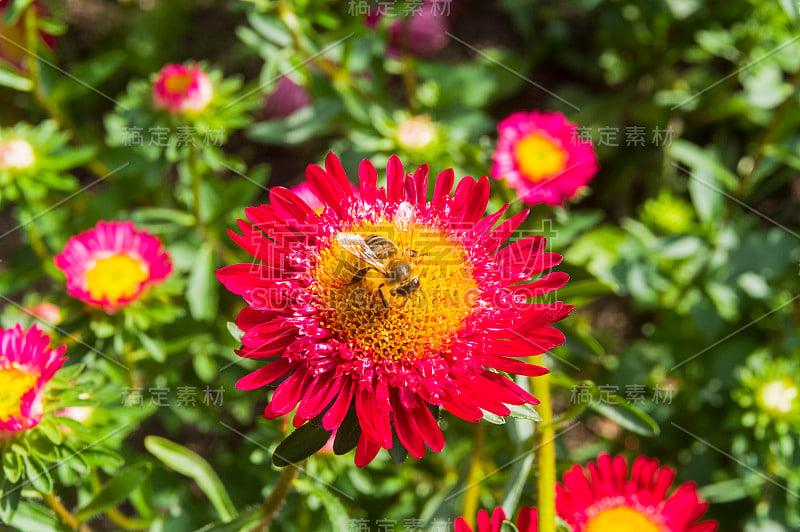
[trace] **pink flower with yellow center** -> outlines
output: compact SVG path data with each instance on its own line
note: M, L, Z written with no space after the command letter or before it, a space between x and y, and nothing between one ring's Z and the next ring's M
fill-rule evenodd
M205 109L213 97L213 87L207 74L196 65L167 64L160 72L153 86L152 96L155 107L173 113L199 112Z
M680 485L671 496L666 496L675 478L675 471L668 467L659 467L658 460L640 456L634 461L628 478L629 468L626 460L623 456L612 457L605 453L599 456L596 463L591 461L585 469L577 465L564 474L563 483L557 486L557 510L560 517L569 524L573 532L715 532L719 524L713 521L698 522L709 506L698 497L695 483L689 482Z
M572 198L591 181L598 169L596 157L591 142L580 139L576 125L570 122L561 113L532 111L513 113L498 124L499 138L497 148L493 155L494 164L491 171L493 177L506 180L517 192L521 200L530 205L541 203L559 205Z
M454 527L454 532L501 532L502 528L502 523L507 520L506 514L501 507L497 507L493 512L491 516L484 510L479 510L476 527L474 531L464 518L460 517L455 520ZM536 508L522 507L519 512L515 525L518 532L538 532L538 517Z
M562 333L549 325L567 316L573 307L559 303L532 303L527 300L564 286L569 276L560 272L544 274L532 283L527 281L561 262L560 255L545 252L545 238L535 235L501 248L527 215L527 211L500 222L508 206L484 218L489 196L489 179L462 178L451 195L455 180L452 169L438 175L432 197L428 198L428 166L424 165L408 175L396 155L387 162L387 187L377 187L377 170L367 159L361 162L357 195L336 156L330 153L323 168L310 164L305 172L308 184L325 209L319 214L293 192L277 186L270 190L270 203L244 210L249 221L239 221L240 234L229 234L256 261L228 266L217 271L218 280L248 303L235 322L244 333L239 356L266 360L266 366L240 379L236 387L247 391L280 382L264 412L268 420L296 410L293 424L337 433L333 449L340 455L356 447L355 464L362 467L372 461L380 449L404 448L417 459L429 448L438 453L446 444L435 414L440 407L465 420L478 422L486 412L508 417L510 405L537 404L535 397L493 369L529 376L543 375L548 370L516 359L546 352L565 341Z
M0 169L12 169L19 170L31 167L35 162L35 156L33 148L28 142L22 139L13 139L4 142L0 142Z
M158 238L144 231L140 231L130 222L107 222L101 221L92 229L70 239L61 254L55 257L55 265L66 274L69 294L93 306L102 307L110 313L135 300L150 286L164 280L171 273L172 265L169 256Z
M0 439L8 439L18 432L32 428L40 423L42 416L44 387L63 364L66 345L55 349L50 349L50 338L39 330L36 325L27 330L23 329L19 324L6 330L0 328Z

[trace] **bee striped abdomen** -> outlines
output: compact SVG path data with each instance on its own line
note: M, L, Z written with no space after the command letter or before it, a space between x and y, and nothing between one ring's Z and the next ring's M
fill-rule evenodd
M397 256L398 250L394 243L386 238L379 235L370 235L364 238L364 241L379 259L389 259Z

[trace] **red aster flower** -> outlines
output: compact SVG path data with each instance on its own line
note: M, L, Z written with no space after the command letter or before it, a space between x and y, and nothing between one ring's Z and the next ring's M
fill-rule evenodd
M491 517L485 510L480 510L478 514L477 527L474 532L501 532L502 524L507 518L504 511L501 507L497 507L494 511ZM517 521L515 525L519 532L538 532L538 517L536 508L523 507L519 510ZM473 529L469 526L465 519L458 517L454 524L454 532L473 532Z
M497 148L493 156L494 164L491 171L493 177L506 180L517 192L521 200L530 205L544 202L550 205L560 205L577 194L591 181L598 169L596 157L591 143L579 138L576 125L568 121L562 113L533 111L513 113L498 124L499 137Z
M39 330L36 325L27 330L16 324L14 328L0 329L0 440L9 439L19 432L35 427L41 421L43 410L43 400L44 388L66 359L63 355L67 346L50 349L50 338Z
M270 204L246 209L247 221L239 221L240 235L230 231L231 237L255 259L254 263L231 265L216 272L220 281L248 304L235 321L244 334L239 356L268 360L268 364L237 382L239 390L254 389L280 382L264 412L269 420L296 410L294 426L337 432L334 448L339 455L357 446L355 461L361 467L372 461L380 448L409 451L416 459L424 456L426 446L438 453L446 445L434 412L440 407L465 420L478 422L486 411L503 417L511 414L507 405L538 404L536 398L493 369L535 377L548 370L514 359L543 353L564 342L563 334L549 325L567 316L573 307L559 303L528 303L527 299L561 288L569 278L563 273L548 273L532 283L519 284L559 263L561 256L544 252L545 238L535 235L500 248L527 216L526 211L497 224L506 209L483 218L489 197L489 179L462 178L452 196L453 170L443 171L436 180L433 196L428 200L428 166L407 175L396 155L388 160L386 189L377 187L377 173L370 161L361 161L359 192L354 191L337 157L330 153L323 168L311 164L306 171L307 183L325 207L320 215L289 189L271 188ZM323 446L326 434L316 434L313 439Z
M659 467L658 460L640 456L634 462L628 479L628 462L621 455L613 458L605 453L599 456L596 463L591 461L585 469L576 465L563 476L563 483L557 486L557 509L559 516L569 524L573 532L715 532L718 525L715 521L697 522L707 509L708 504L700 500L693 482L683 483L671 496L666 497L675 477L675 471L668 467Z

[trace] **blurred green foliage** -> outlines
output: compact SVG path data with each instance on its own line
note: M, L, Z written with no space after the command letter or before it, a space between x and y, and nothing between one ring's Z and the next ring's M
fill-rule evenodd
M246 206L267 201L266 186L297 184L306 165L335 150L352 177L362 157L384 167L389 154L398 153L408 169L427 162L435 172L452 167L458 176L488 174L497 122L513 110L557 109L585 128L595 144L601 168L587 197L574 206L552 209L537 205L522 230L545 233L572 279L557 297L580 308L560 325L568 339L547 361L554 371L556 419L570 430L557 440L562 469L606 451L651 455L678 468L679 480L696 480L722 530L787 531L800 527L800 455L796 412L800 357L798 266L800 259L800 108L800 14L793 0L708 2L696 0L602 1L505 0L495 3L453 0L443 31L448 45L419 56L392 45L390 16L369 25L352 3L323 0L271 1L54 2L34 20L19 15L30 2L15 0L14 20L60 36L51 50L30 30L23 44L41 57L0 69L0 138L20 137L33 144L37 165L21 172L0 171L0 288L3 326L31 322L29 309L43 300L60 305L65 320L50 331L56 342L69 342L69 375L81 373L89 399L59 392L60 406L91 405L96 414L75 429L72 445L109 435L89 468L64 463L42 476L58 431L45 422L28 441L42 443L29 462L3 463L7 491L26 466L40 482L0 500L0 518L18 530L61 530L39 495L55 487L66 505L99 529L240 530L253 523L280 472L271 466L271 452L288 430L286 420L261 420L266 393L237 391L233 383L258 364L236 357L230 323L242 304L221 290L212 275L215 268L247 259L225 235ZM447 415L440 421L448 442L445 451L398 467L385 455L362 471L348 457L314 456L277 519L281 530L338 530L351 519L418 520L425 529L460 515L471 459L482 473L479 507L536 503L530 451L535 422L520 418L492 427L481 457L471 458L473 426ZM173 278L124 313L110 316L69 299L52 260L70 237L103 219L130 219L163 239L176 265ZM177 121L152 109L148 91L154 75L165 63L203 60L216 89L212 110L196 120ZM275 112L275 93L283 77L305 94L297 108ZM793 404L787 415L764 402L764 386L777 380L785 384L778 396ZM523 209L503 182L493 182L492 210L511 200L510 215ZM152 128L169 129L166 145L130 141L134 130L152 136ZM429 141L409 144L402 132L410 121ZM208 142L202 129L224 129L222 143ZM179 388L194 390L195 405L177 402ZM152 402L153 388L170 390L167 405ZM145 395L141 406L124 400L138 388ZM298 98L296 93L280 93L278 103ZM177 128L194 128L181 142Z

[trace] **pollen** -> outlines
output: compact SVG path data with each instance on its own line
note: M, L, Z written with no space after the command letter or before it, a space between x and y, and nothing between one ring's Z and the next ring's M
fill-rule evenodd
M30 390L34 387L37 381L37 376L16 367L11 366L6 368L0 369L0 421L7 421L12 417L21 417L21 413L22 397Z
M149 275L145 265L140 261L126 254L120 254L98 260L86 276L87 289L93 299L100 300L106 299L113 304L124 298L129 298L135 295L143 282L147 280Z
M374 234L391 241L397 249L396 258L405 260L412 266L409 279L418 278L420 288L409 295L391 291L399 285L386 277L386 273L372 267L360 279L357 273L370 265L340 245L336 238L321 253L314 274L313 290L323 313L322 324L361 356L375 360L416 360L447 351L448 344L474 309L478 293L478 287L462 245L438 228L419 224L400 231L392 222L382 221L377 223L363 222L345 231L365 238Z
M662 532L662 527L655 523L643 513L635 509L625 506L620 506L604 510L589 520L586 530L588 532Z
M522 139L516 146L516 158L521 172L527 176L530 181L537 181L550 178L556 175L564 169L567 158L567 152L553 140L544 134L534 133Z

